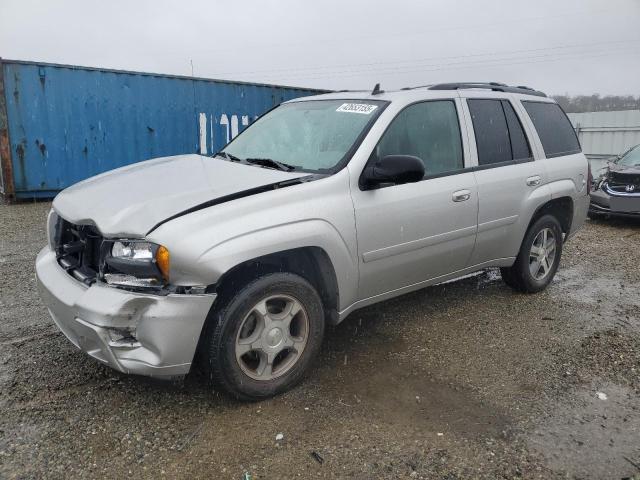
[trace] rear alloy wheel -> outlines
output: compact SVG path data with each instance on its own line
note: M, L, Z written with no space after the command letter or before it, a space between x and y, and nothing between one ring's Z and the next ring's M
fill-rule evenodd
M527 293L534 293L545 289L552 280L558 268L561 256L563 239L561 226L556 218L551 215L544 215L535 222L528 230L522 243L520 251L513 266L506 268L500 268L503 279L507 285L516 290Z
M556 237L554 231L550 228L543 228L535 237L531 246L529 256L529 266L532 277L541 282L551 271L551 267L555 264L555 260L557 243Z
M237 291L216 302L208 320L203 340L203 351L206 360L205 366L215 386L241 400L260 400L288 390L300 381L319 352L324 332L325 321L322 303L316 290L304 279L297 275L289 273L273 273L258 278Z

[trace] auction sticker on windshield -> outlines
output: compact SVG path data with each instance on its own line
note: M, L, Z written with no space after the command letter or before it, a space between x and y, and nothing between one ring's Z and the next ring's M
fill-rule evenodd
M339 112L343 112L364 114L368 115L374 111L377 107L377 105L366 104L356 103L344 103L335 111Z

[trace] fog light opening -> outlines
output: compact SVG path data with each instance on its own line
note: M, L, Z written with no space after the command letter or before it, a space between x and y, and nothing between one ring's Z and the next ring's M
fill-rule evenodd
M119 347L134 348L140 346L140 342L137 340L136 333L136 329L132 327L128 328L108 328L107 330L110 340L109 345L113 347Z

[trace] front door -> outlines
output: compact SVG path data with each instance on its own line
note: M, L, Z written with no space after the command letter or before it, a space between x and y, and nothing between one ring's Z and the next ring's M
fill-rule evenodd
M478 196L474 172L465 169L461 130L456 100L432 100L410 105L399 113L384 133L370 158L370 163L387 155L400 154L417 156L424 161L426 173L424 179L416 183L386 186L372 190L354 190L352 194L355 211L360 267L359 300L412 285L466 268L474 246L477 222Z

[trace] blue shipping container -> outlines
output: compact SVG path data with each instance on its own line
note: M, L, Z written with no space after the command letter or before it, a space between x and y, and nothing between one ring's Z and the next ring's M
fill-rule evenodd
M64 188L93 175L125 165L155 157L198 152L208 154L216 152L258 116L279 103L293 98L324 92L319 90L207 79L8 60L0 60L0 152L2 163L0 186L2 193L9 198L51 197Z

